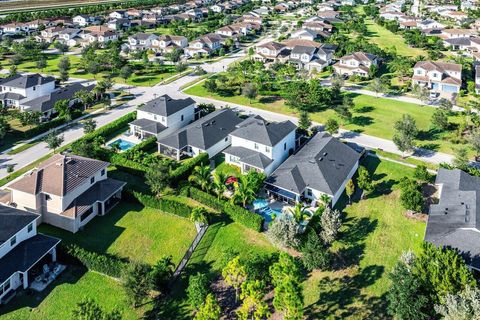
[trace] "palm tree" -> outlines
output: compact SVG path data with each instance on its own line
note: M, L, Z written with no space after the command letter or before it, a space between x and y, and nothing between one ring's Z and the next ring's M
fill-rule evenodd
M213 189L217 196L219 200L221 196L225 191L226 187L225 183L227 179L227 175L223 172L215 171L213 175L212 174L213 180Z
M193 222L198 223L202 225L204 224L208 224L208 220L207 213L206 209L202 207L196 207L192 210L190 218Z
M303 218L307 211L306 210L302 203L298 203L293 207L288 208L289 213L291 213L297 223L301 223L304 219Z
M211 182L210 177L210 167L208 166L196 166L191 174L187 180L196 184L204 191L209 191Z
M328 206L331 201L331 197L330 196L326 194L322 194L320 198L320 200L326 208Z
M251 201L255 200L256 196L254 189L250 180L245 177L247 176L241 176L240 181L235 183L235 190L231 200L234 203L238 203L238 202L242 203L242 207L246 207L247 203Z

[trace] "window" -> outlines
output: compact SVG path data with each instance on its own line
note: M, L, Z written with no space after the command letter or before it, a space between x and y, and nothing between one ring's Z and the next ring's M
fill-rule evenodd
M284 150L286 150L287 144L286 146L286 141L284 144Z
M227 142L228 141L228 137L229 136L225 137L224 141Z
M259 147L257 143L254 143L254 149L257 150L259 149Z
M30 223L27 228L27 232L30 233L33 229L33 223Z
M104 176L106 171L104 170L106 169L102 169L101 172L101 176Z
M10 246L14 246L16 243L16 236L15 236L11 238L10 242Z
M51 196L49 194L45 194L45 200L47 201L51 200Z
M155 114L154 116L154 120L157 120L157 116Z
M311 197L313 196L312 189L307 189L307 195Z
M90 179L90 183L93 184L95 181L95 177L93 177Z
M181 121L184 121L184 115L181 115Z
M33 89L33 91L36 91L36 86L34 86Z
M269 153L270 151L270 149L267 145L265 148L265 152Z

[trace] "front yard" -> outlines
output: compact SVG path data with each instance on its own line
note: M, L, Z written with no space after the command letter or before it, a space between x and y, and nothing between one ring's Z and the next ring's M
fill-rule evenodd
M196 234L195 228L192 222L184 218L139 205L126 202L122 202L105 216L96 218L88 224L84 230L75 234L44 224L40 226L39 232L59 237L65 244L74 243L90 251L113 254L126 258L152 264L163 256L172 255L174 264L179 262L190 245Z

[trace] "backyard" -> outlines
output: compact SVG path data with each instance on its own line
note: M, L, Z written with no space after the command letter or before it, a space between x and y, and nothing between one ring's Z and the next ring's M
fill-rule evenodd
M44 224L40 226L39 231L43 233L61 238L64 244L74 243L90 251L117 255L122 258L126 258L152 264L162 257L171 255L175 264L180 261L196 234L195 228L192 222L184 218L139 205L126 202L122 202L104 217L96 217L80 232L75 234Z

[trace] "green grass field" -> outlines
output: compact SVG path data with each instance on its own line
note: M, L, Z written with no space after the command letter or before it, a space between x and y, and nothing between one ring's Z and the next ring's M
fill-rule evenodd
M95 300L101 307L108 311L118 309L122 314L123 319L127 320L132 319L139 319L142 308L136 311L131 308L126 301L126 296L120 283L108 277L92 272L88 272L77 267L70 267L63 272L59 278L42 293L29 296L24 292L17 296L6 306L0 309L0 318L3 320L32 320L41 319L58 320L73 319L72 313L77 303L88 297Z
M350 123L344 123L331 108L324 111L311 114L311 120L320 123L325 123L327 119L334 118L338 120L342 128L390 140L392 139L394 132L394 125L397 120L401 119L402 115L407 114L411 115L416 120L417 126L420 132L417 141L418 146L428 149L452 154L456 151L457 146L448 141L446 133L441 133L431 130L431 117L435 110L433 107L423 107L415 104L383 98L377 98L372 96L355 94L350 94L354 100L355 106L352 111L353 119ZM276 97L260 97L250 103L249 99L242 96L222 96L210 93L204 88L202 82L184 91L184 92L191 95L205 97L225 101L227 106L230 103L250 106L256 108L293 116L297 116L296 111L285 105L284 101ZM449 121L455 124L460 123L460 117L456 115L450 117Z
M115 254L121 257L153 264L163 256L172 255L174 263L179 262L195 237L196 232L193 223L187 219L130 203L122 202L104 217L96 217L86 226L84 230L75 234L44 224L40 226L40 232L59 237L66 243L74 243L88 250L103 253Z

